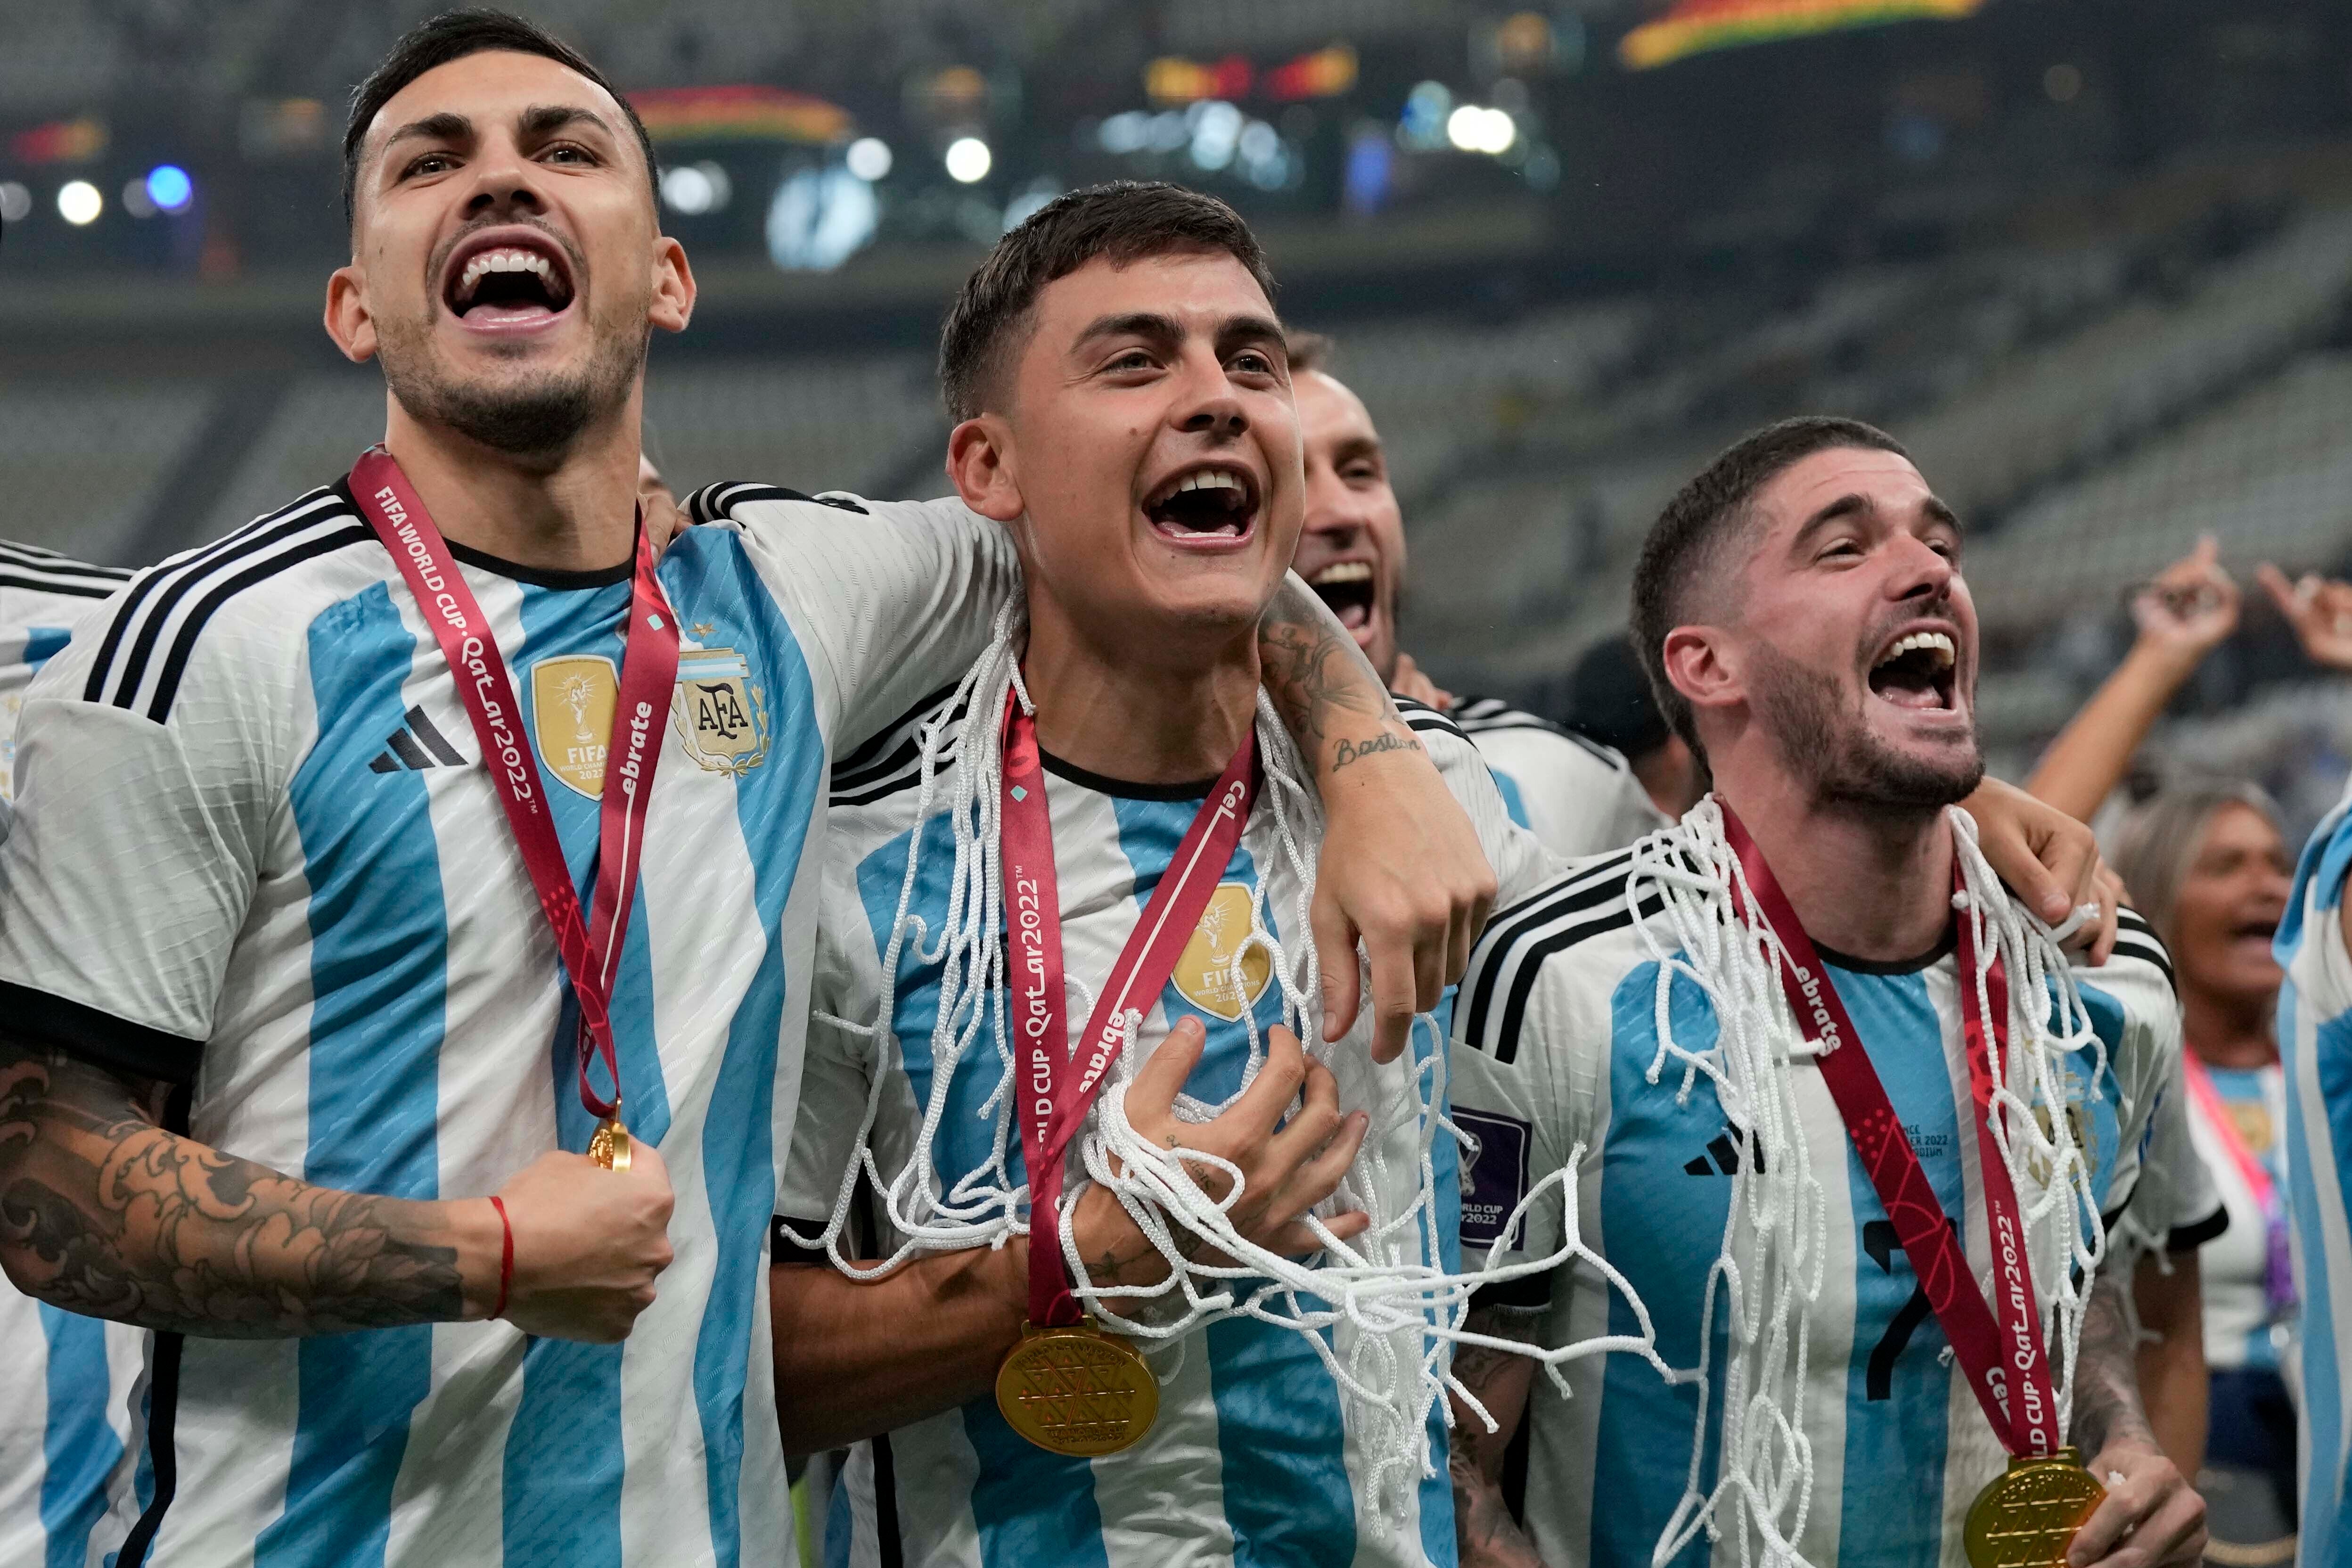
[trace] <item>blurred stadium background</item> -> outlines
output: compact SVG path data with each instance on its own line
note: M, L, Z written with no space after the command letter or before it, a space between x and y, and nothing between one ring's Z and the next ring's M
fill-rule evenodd
M1291 321L1328 331L1390 444L1414 552L1406 645L1443 683L1521 697L1558 715L1574 656L1620 626L1633 549L1665 493L1739 429L1801 410L1849 413L1890 426L1967 518L1990 657L1982 703L1997 763L2013 777L2123 649L2126 593L2210 530L2242 582L2256 561L2344 573L2352 543L2352 5L2299 0L525 0L520 7L586 47L633 94L658 141L667 222L692 252L704 293L693 331L655 351L649 447L680 489L726 477L889 494L937 492L943 420L929 376L932 333L951 289L1001 230L1060 189L1118 175L1182 179L1233 200L1270 242ZM339 471L382 427L381 380L341 363L317 325L325 274L343 258L336 146L348 88L430 0L0 0L0 534L127 564L202 542ZM2242 768L2268 780L2303 826L2332 798L2352 752L2352 703L2312 684L2277 620L2251 601L2245 626L2183 698L2148 765Z

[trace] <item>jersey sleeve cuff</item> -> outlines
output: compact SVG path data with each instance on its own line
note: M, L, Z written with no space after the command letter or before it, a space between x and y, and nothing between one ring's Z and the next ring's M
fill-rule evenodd
M2167 1235L2166 1252L2177 1255L2194 1251L2223 1235L2229 1229L2230 1220L2226 1206L2217 1206L2209 1215L2192 1224L2172 1228Z
M1494 1284L1477 1287L1473 1292L1469 1310L1473 1312L1490 1310L1525 1313L1544 1310L1550 1305L1551 1281L1549 1273L1537 1273Z
M828 1227L829 1220L776 1215L772 1217L771 1244L772 1264L778 1266L810 1265L831 1265L826 1248L804 1247L793 1239L792 1233L821 1236Z
M120 1074L159 1080L179 1087L193 1080L205 1042L174 1035L31 987L0 980L0 1010L7 1014L7 1031Z

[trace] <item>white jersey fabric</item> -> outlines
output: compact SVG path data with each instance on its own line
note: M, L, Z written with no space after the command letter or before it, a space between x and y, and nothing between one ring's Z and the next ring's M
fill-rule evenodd
M1555 855L1570 858L1619 848L1667 824L1620 752L1493 698L1473 697L1457 700L1447 714L1485 758L1514 822L1528 829ZM1416 726L1435 710L1400 699L1407 721Z
M766 1328L768 1216L797 1098L829 757L836 738L860 740L974 658L1018 573L1002 531L954 503L820 502L761 486L706 489L658 567L684 639L613 1007L631 1128L661 1149L677 1193L673 1264L624 1345L530 1339L506 1322L434 1325L275 1342L150 1335L140 1464L119 1511L129 1564L664 1564L790 1561L792 1531ZM583 1150L592 1123L576 1093L575 1015L551 940L445 659L394 563L339 484L143 574L42 674L24 706L19 819L0 863L0 995L22 1027L120 1070L183 1085L194 1137L313 1183L418 1200L487 1194L547 1149ZM571 870L588 889L630 572L534 573L452 547L506 657Z
M2200 1166L2224 1207L2199 1257L2207 1365L2214 1370L2281 1369L2295 1325L2294 1310L2274 1308L2269 1290L2268 1221L2252 1185L2239 1167L2227 1141L2232 1131L2270 1177L2274 1195L2286 1192L2284 1153L2286 1084L2282 1068L2273 1064L2252 1069L2206 1068L2232 1128L2219 1127L2201 1104L2191 1100L2185 1118Z
M1297 1331L1232 1318L1158 1345L1139 1340L1163 1384L1158 1422L1136 1447L1093 1460L1057 1458L1018 1436L988 1395L856 1447L829 1521L826 1563L877 1568L919 1562L936 1568L1165 1568L1198 1564L1453 1564L1455 1544L1441 1408L1431 1411L1434 1466L1401 1521L1372 1508L1360 1450L1330 1374ZM883 1011L882 971L915 834L923 835L911 912L927 934L902 952L889 1011L895 1043L871 1146L887 1182L907 1166L932 1091L931 1047L953 847L948 804L938 800L919 823L918 728L953 699L946 693L836 768L814 1010L803 1101L780 1211L804 1237L822 1232L834 1208L877 1067L870 1038L825 1021L870 1022ZM1045 758L1074 1037L1213 783L1152 787L1103 778ZM1207 1112L1239 1095L1253 1065L1245 1015L1264 1032L1283 1020L1283 992L1261 950L1236 988L1229 968L1261 884L1276 938L1295 950L1297 879L1282 847L1268 792L1262 789L1220 886L1119 1073L1131 1071L1182 1017L1199 1018L1208 1043L1185 1090ZM1441 1040L1418 1026L1412 1053L1384 1068L1370 1062L1368 1021L1330 1051L1343 1108L1375 1108L1391 1215L1412 1204L1419 1184L1415 1126L1378 1116ZM1421 738L1479 831L1505 889L1529 890L1545 874L1542 848L1512 826L1475 750L1442 719ZM999 1145L998 1118L981 1111L1001 1081L1002 1060L983 1045L960 1063L934 1154L946 1184L982 1168ZM1408 1256L1427 1262L1432 1246L1451 1264L1458 1155L1441 1129L1435 1153L1439 1225L1416 1230ZM1026 1186L1017 1139L1010 1153L1011 1182ZM886 1230L880 1256L903 1239Z
M127 1474L131 1401L141 1364L140 1335L130 1330L36 1302L0 1279L0 1563L55 1568L97 1563L111 1543L101 1526L108 1493ZM91 614L131 575L128 571L90 565L35 547L0 542L0 833L6 831L16 728L25 689L38 669L66 647L77 623Z
M2299 1436L2301 1563L2340 1564L2352 1551L2352 1521L2346 1512L2347 1457L2352 1455L2352 1408L2345 1380L2352 1363L2352 1230L2347 1230L2347 1201L2352 1195L2352 952L2347 954L2342 921L2347 874L2352 868L2352 794L2317 826L2301 857L2285 919L2275 936L2275 954L2287 973L2278 1004L2277 1028L2284 1074L2287 1190L2301 1313Z
M1649 1079L1658 1051L1658 967L1637 921L1677 953L1654 892L1628 906L1629 852L1580 862L1549 889L1496 917L1474 955L1456 1005L1453 1085L1457 1123L1479 1142L1465 1173L1464 1241L1475 1262L1524 1194L1575 1155L1581 1240L1622 1273L1654 1318L1658 1352L1677 1370L1698 1367L1707 1276L1723 1248L1732 1183L1745 1147L1705 1076L1685 1096L1678 1066ZM1815 1465L1810 1517L1798 1548L1809 1562L1860 1568L1961 1564L1960 1518L2006 1458L1974 1395L1941 1360L1947 1343L1817 1069L1793 1065L1805 1143L1826 1166L1828 1271L1812 1310L1805 1425ZM1697 1385L1672 1385L1635 1355L1615 1354L1570 1363L1570 1400L1539 1373L1531 1391L1526 1524L1549 1568L1648 1568L1689 1478ZM1822 952L1831 977L1981 1279L1991 1268L1950 943L1912 963L1878 965ZM2075 973L2108 1063L2094 1082L2087 1059L2068 1058L2069 1110L2108 1214L2123 1206L2138 1172L2147 1120L2178 1046L2178 1011L2155 939L2135 921L2107 966ZM1546 1347L1640 1330L1632 1307L1594 1269L1569 1267L1482 1291L1481 1304L1535 1313L1535 1339ZM1675 975L1668 1005L1674 1037L1684 1049L1708 1049L1717 1035L1711 1004L1686 974ZM1563 1234L1560 1189L1555 1184L1531 1207L1518 1258L1552 1251ZM1692 1568L1711 1561L1704 1534L1659 1564ZM1719 1301L1711 1363L1720 1388L1725 1331ZM1712 1489L1719 1456L1711 1439L1698 1482ZM1738 1562L1738 1531L1727 1529L1717 1562ZM2056 1278L2057 1259L2036 1255L2036 1279Z

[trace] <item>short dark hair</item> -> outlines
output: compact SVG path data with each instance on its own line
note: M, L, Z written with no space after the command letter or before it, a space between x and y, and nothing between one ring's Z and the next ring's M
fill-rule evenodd
M604 89L621 107L643 154L654 199L658 203L658 175L650 135L633 107L600 69L579 52L531 21L509 13L487 8L460 8L441 13L410 29L353 91L343 142L342 196L347 227L355 222L357 188L363 141L368 128L383 107L415 79L438 67L478 53L501 51L533 55L553 60Z
M1009 347L1023 335L1038 297L1047 285L1101 257L1121 266L1150 257L1186 251L1225 251L1243 264L1272 301L1276 287L1262 250L1245 222L1227 203L1173 184L1121 181L1095 185L1056 197L1003 237L987 259L967 279L942 325L939 366L941 391L950 418L960 421L977 416L996 390Z
M1331 374L1331 363L1337 353L1337 344L1330 335L1310 331L1292 331L1286 333L1289 367L1293 374L1313 372Z
M1722 545L1737 524L1746 521L1751 500L1761 488L1798 461L1819 451L1844 447L1883 450L1907 458L1909 453L1890 435L1864 422L1837 416L1809 416L1786 419L1748 434L1720 455L1673 496L1646 536L1634 574L1631 623L1633 638L1661 712L1697 756L1706 757L1690 705L1667 679L1663 658L1663 637L1686 620L1693 592L1702 576L1722 567Z

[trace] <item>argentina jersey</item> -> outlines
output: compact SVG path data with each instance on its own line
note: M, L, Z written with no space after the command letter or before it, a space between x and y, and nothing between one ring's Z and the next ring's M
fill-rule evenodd
M2291 1220L2295 1280L2301 1303L2299 1436L2301 1562L2336 1565L2352 1550L2352 1521L2346 1516L2347 1456L2352 1456L2352 1422L2347 1422L2347 1368L2352 1365L2352 1231L2347 1231L2347 1177L2342 1162L2352 1155L2352 954L2347 953L2343 918L2347 869L2352 869L2352 794L2322 820L2302 853L2287 912L2274 938L2275 955L2285 971L2276 1026L2285 1082L2286 1203Z
M1171 1564L1444 1564L1455 1562L1442 1410L1432 1410L1429 1435L1437 1473L1420 1481L1402 1519L1373 1509L1363 1454L1329 1373L1298 1331L1237 1317L1165 1342L1138 1342L1162 1384L1158 1421L1136 1447L1094 1459L1057 1458L1019 1437L987 1395L856 1447L835 1498L824 1562L869 1568L919 1562L945 1568L1160 1568ZM897 919L910 846L920 842L909 914L928 935L908 943L890 984L887 1021L895 1039L871 1146L886 1182L908 1166L933 1090L932 1042L954 843L946 800L922 804L916 734L952 697L928 704L836 770L809 1066L779 1215L803 1237L822 1233L834 1209L877 1068L868 1037L832 1022L869 1023L884 1013L883 960ZM1074 1031L1077 1030L1211 785L1134 785L1045 758ZM1261 887L1276 939L1297 951L1298 885L1263 790L1208 907L1139 1035L1139 1061L1185 1016L1205 1026L1208 1044L1185 1089L1202 1111L1214 1111L1242 1091L1252 1019L1260 1036L1283 1019L1281 985L1261 948L1233 980L1231 963ZM1423 741L1476 826L1505 888L1532 886L1541 850L1510 826L1475 754L1449 726ZM997 1118L980 1114L1001 1081L1001 1060L984 1041L957 1064L934 1151L943 1186L983 1169L997 1149ZM1342 1108L1384 1105L1439 1043L1424 1025L1404 1061L1375 1068L1360 1026L1330 1053ZM1409 1116L1376 1128L1390 1213L1413 1203L1418 1185L1417 1132ZM1437 1250L1450 1253L1458 1157L1439 1143ZM1431 1233L1416 1224L1410 1257L1429 1260ZM1026 1184L1020 1148L1009 1150L1012 1186Z
M1529 829L1551 853L1567 858L1619 848L1666 824L1620 752L1492 698L1461 698L1446 714L1401 697L1396 703L1409 724L1419 733L1449 718L1485 759L1514 823Z
M1717 1300L1711 1346L1701 1342L1709 1281L1725 1245L1733 1181L1748 1149L1704 1075L1685 1092L1679 1066L1650 1078L1659 1052L1659 949L1678 952L1654 889L1628 903L1630 852L1583 860L1540 895L1496 915L1475 952L1456 1005L1453 1084L1457 1122L1478 1144L1465 1163L1463 1242L1475 1265L1534 1184L1574 1161L1581 1241L1620 1272L1650 1312L1660 1356L1678 1372L1710 1367L1708 1436L1696 1480L1703 1491L1717 1481L1727 1310ZM1817 1068L1792 1065L1802 1142L1826 1180L1824 1279L1811 1308L1802 1424L1814 1467L1809 1512L1796 1548L1807 1562L1883 1568L1962 1564L1961 1517L2007 1458L1972 1391L1945 1364L1946 1340ZM1611 1354L1568 1363L1570 1399L1538 1374L1529 1395L1526 1521L1537 1549L1553 1568L1649 1568L1689 1483L1700 1385L1668 1382L1636 1355ZM1950 941L1912 963L1871 963L1822 951L1830 977L1980 1279L1991 1263ZM2066 1115L2091 1165L2103 1223L2129 1199L2149 1114L2178 1048L2177 1011L2159 945L2134 918L2108 965L2074 974L2106 1061L2066 1056ZM1546 1347L1641 1331L1634 1308L1598 1270L1570 1263L1529 1293L1508 1282L1498 1303L1535 1313L1532 1339ZM1714 1047L1717 1024L1706 995L1686 974L1675 973L1664 1004L1675 1044L1695 1052ZM1561 1245L1564 1205L1556 1184L1533 1205L1513 1258L1542 1256ZM1711 1561L1705 1533L1657 1564L1696 1568ZM2034 1275L2046 1281L2065 1266L2037 1230ZM1716 1560L1735 1561L1739 1534L1728 1514ZM2029 1166L2021 1201L2032 1205L2051 1173Z
M109 1494L126 1476L131 1397L141 1363L139 1336L131 1331L36 1302L0 1283L0 1562L54 1568L94 1563L109 1543L101 1525ZM68 642L75 625L121 587L130 572L86 564L36 547L0 542L0 832L5 832L13 782L16 727L26 685Z
M797 1093L828 759L835 736L856 741L974 657L1018 573L999 530L951 503L817 503L766 488L707 493L658 567L683 637L612 1007L631 1130L660 1149L675 1192L674 1261L624 1344L537 1340L499 1321L269 1341L148 1334L131 1478L111 1507L123 1564L598 1564L791 1561L791 1514L771 1375L766 1299L768 1221ZM182 1087L186 1131L205 1143L330 1187L421 1200L487 1195L548 1149L583 1150L592 1126L575 1088L575 1016L547 928L446 663L396 567L337 485L142 574L37 680L24 709L21 814L0 869L0 996L34 1034L123 1073ZM534 571L452 546L507 660L545 797L584 902L592 879L630 573Z

